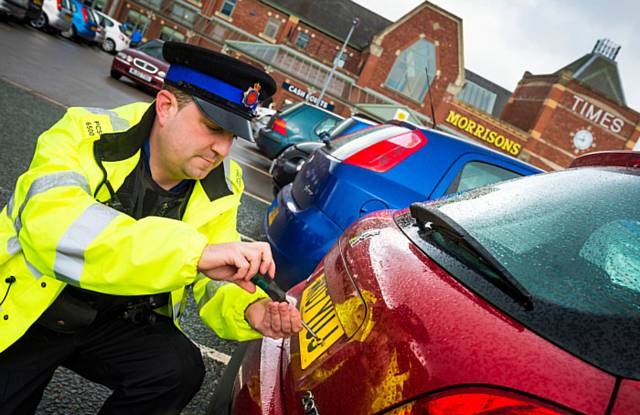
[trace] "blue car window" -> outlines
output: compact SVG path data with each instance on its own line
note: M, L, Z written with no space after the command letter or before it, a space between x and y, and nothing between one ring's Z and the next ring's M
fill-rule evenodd
M507 169L483 162L475 161L471 161L465 165L447 190L446 194L462 192L478 187L511 179L521 177L521 174L512 171Z

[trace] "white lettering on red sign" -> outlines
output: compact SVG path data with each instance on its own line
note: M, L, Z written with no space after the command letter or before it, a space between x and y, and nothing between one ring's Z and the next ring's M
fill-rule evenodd
M572 108L572 110L590 121L610 130L615 133L620 133L624 125L624 121L612 114L602 109L597 107L584 99L574 95L574 102Z

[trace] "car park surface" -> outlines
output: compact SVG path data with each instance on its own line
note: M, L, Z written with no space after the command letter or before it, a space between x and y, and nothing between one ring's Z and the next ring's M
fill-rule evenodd
M280 154L286 148L297 143L305 141L314 141L321 142L323 133L330 131L343 117L313 105L304 102L300 102L273 116L266 127L262 128L255 139L257 145L261 152L270 158L274 158Z
M407 123L394 123L369 128L334 140L330 149L319 148L297 175L293 183L282 188L264 216L265 231L278 267L278 283L287 288L306 278L344 230L358 218L376 210L402 207L419 200L432 200L448 194L465 191L479 186L512 178L542 172L538 168L475 143L434 130L422 129Z
M41 29L49 28L59 32L69 30L73 13L71 7L71 0L43 0L42 7L42 12L35 18L30 21L31 25L36 28Z
M156 91L163 89L164 81L169 65L164 59L162 55L162 48L164 41L157 39L153 39L135 48L129 48L117 53L113 60L110 73L112 78L119 79L122 75L137 83Z
M300 306L302 315L323 341L318 342L304 331L290 340L256 340L235 353L215 398L220 404L209 413L258 414L376 414L605 414L619 415L636 413L640 403L640 309L640 166L640 153L622 156L612 167L593 159L582 162L581 167L492 184L432 202L412 204L410 209L379 211L357 221L347 229L309 278L288 292Z

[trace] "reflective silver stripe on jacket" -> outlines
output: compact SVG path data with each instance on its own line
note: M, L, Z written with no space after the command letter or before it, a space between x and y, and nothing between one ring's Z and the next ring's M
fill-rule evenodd
M216 292L221 286L226 283L222 281L213 280L209 280L205 286L205 290L202 296L198 301L198 309L201 309L208 301L212 299Z
M173 304L172 309L172 316L173 320L177 320L180 316L180 312L182 301L179 301L175 304Z
M83 271L85 261L84 256L86 249L95 239L120 213L116 210L98 203L91 205L74 221L61 238L56 249L56 256L54 264L54 272L57 279L74 285L78 285Z
M227 185L230 192L233 192L233 184L230 179L231 171L231 158L227 157L223 159L223 164L225 180Z
M120 117L117 113L113 111L100 108L90 107L82 107L86 110L93 114L102 115L108 115L110 119L110 122L114 131L118 131L125 130L129 129L130 125L129 121L125 119Z
M21 251L22 249L18 239L17 236L12 236L7 242L7 250L10 255L13 255Z
M14 194L12 193L7 206L7 214L10 220L13 214L14 200Z
M86 193L91 194L90 188L86 178L77 172L69 171L57 172L39 177L32 182L25 198L21 205L14 223L14 226L17 236L22 228L21 216L29 200L36 195L57 187L70 186L80 186Z

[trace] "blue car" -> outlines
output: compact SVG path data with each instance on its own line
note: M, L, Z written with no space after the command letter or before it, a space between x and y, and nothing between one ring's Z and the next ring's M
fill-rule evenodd
M354 116L345 119L337 124L332 130L328 132L326 137L323 137L323 142L311 141L306 141L290 146L280 153L278 157L273 160L269 171L272 177L273 189L273 193L276 197L281 188L292 182L297 174L315 150L326 145L331 145L331 141L338 137L352 133L378 124L370 119L359 116Z
M71 0L71 7L73 12L72 19L72 23L68 30L61 32L62 36L69 39L82 39L88 41L93 41L96 36L96 32L98 25L94 17L94 14L88 6L77 0Z
M293 105L280 113L272 117L266 127L260 130L255 140L256 144L261 152L272 159L279 155L284 150L292 145L306 141L312 141L321 142L323 134L328 132L333 129L336 124L343 120L343 117L313 105L302 102Z
M278 283L288 288L305 279L313 270L343 231L358 218L378 210L403 208L414 202L434 199L504 180L543 172L538 168L470 141L435 130L422 128L403 122L392 122L370 128L333 140L330 148L324 147L316 150L292 183L282 188L266 213L264 222L265 232L276 262Z

